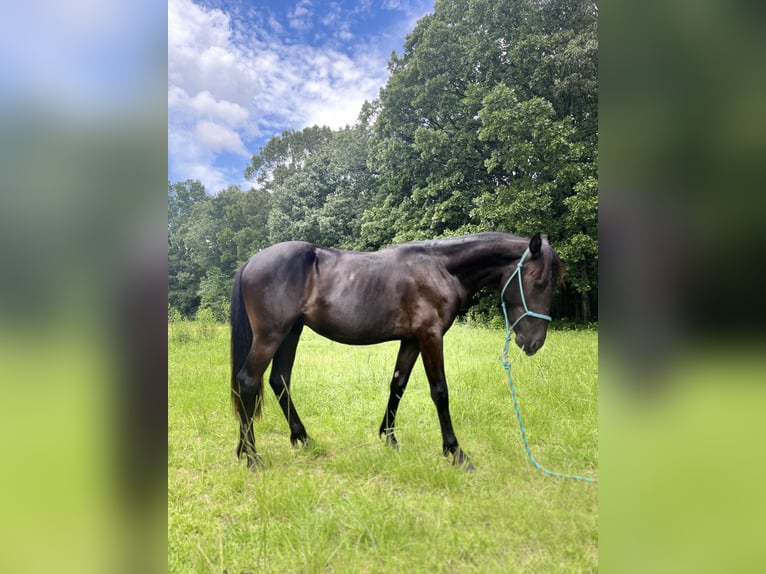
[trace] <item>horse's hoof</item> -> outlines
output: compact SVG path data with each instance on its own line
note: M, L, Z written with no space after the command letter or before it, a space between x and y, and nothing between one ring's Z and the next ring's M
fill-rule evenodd
M260 470L265 469L265 464L261 458L257 453L255 456L248 456L248 462L247 462L249 470L255 473Z
M300 435L294 435L289 438L293 447L297 447L300 446L304 448L310 446L313 442L313 440L305 434Z
M461 460L455 459L453 461L453 466L460 468L466 472L471 473L475 472L475 468L469 459L466 457Z
M453 465L457 467L461 467L465 472L473 473L475 469L468 456L466 456L462 449L458 448L458 449L453 455Z
M399 447L398 442L393 433L385 433L385 442L386 446L391 448L393 450L398 451Z

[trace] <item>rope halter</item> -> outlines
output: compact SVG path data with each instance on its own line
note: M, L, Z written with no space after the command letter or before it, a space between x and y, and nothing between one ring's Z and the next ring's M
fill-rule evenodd
M531 254L528 247L524 252L517 265L516 268L506 282L501 292L501 304L505 320L506 330L506 335L510 337L510 333L523 318L529 316L549 321L553 321L551 316L535 312L529 310L525 298L521 272L525 259ZM505 292L514 277L518 277L519 290L524 311L513 323L509 328L508 326L509 322L506 307L506 303L504 297Z

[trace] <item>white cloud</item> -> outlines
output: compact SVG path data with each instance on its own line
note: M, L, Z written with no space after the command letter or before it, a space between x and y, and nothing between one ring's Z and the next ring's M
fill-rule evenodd
M208 191L218 191L230 183L235 183L242 179L241 175L237 179L236 174L228 173L225 169L213 166L214 154L200 147L200 143L194 134L193 129L177 129L168 132L168 153L170 158L174 158L175 170L179 175L172 181L195 179L202 181Z
M289 12L289 21L292 28L299 30L306 30L311 28L313 24L312 23L313 15L310 9L313 5L312 0L299 0L298 4Z
M283 34L289 33L275 16L264 10L250 10L244 15L201 7L188 0L168 0L168 68L169 178L175 181L197 176L213 193L230 182L243 184L242 175L248 159L267 138L288 129L299 129L316 124L336 129L354 123L364 101L374 99L387 79L388 53L378 53L368 38L344 53L335 48L300 42L300 32L288 42ZM309 26L323 26L328 39L350 39L354 36L337 2L324 7L321 15L311 0L299 0L287 14L286 23L293 29ZM223 160L231 161L231 154L244 159L236 170L220 166Z
M194 133L196 140L206 148L212 152L227 151L246 157L251 156L245 148L238 134L232 129L207 120L202 120L196 123Z
M208 90L204 90L191 97L181 88L177 86L171 86L168 92L168 107L184 110L191 115L219 120L231 126L241 125L248 119L249 111L244 107L238 104L224 100L217 100Z

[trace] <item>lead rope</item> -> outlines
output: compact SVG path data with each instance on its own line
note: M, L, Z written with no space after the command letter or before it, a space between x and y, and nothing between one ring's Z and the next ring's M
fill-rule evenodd
M522 286L521 271L524 261L529 254L528 248L522 256L516 268L505 284L501 293L501 305L504 317L506 334L503 354L500 358L506 372L524 447L530 461L537 469L549 476L572 479L592 483L597 483L598 479L555 472L547 469L537 462L532 453L528 442L511 373L511 364L508 358L512 330L524 316L531 316L550 321L552 320L550 316L532 312L527 308ZM505 301L503 295L506 289L515 275L518 275L521 298L525 312L510 326L508 318Z

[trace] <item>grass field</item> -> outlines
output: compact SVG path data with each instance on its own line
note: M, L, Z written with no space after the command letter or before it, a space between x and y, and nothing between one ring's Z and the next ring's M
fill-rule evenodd
M288 427L267 384L263 418L255 423L256 443L267 468L255 474L233 457L238 433L229 398L228 332L226 326L183 322L169 325L168 347L168 568L170 572L350 572L393 573L474 572L589 572L597 570L597 484L548 477L531 466L524 452L505 375L497 358L502 349L504 332L457 325L445 336L445 356L452 418L458 440L475 465L476 473L459 472L441 454L441 434L422 365L419 359L397 416L398 453L385 447L376 434L388 396L388 388L398 343L355 348L330 342L306 329L300 342L293 378L293 399L315 446L306 449L290 447ZM512 347L513 374L530 445L537 460L552 471L596 476L598 463L597 333L592 331L550 331L545 347L533 357L522 356Z

